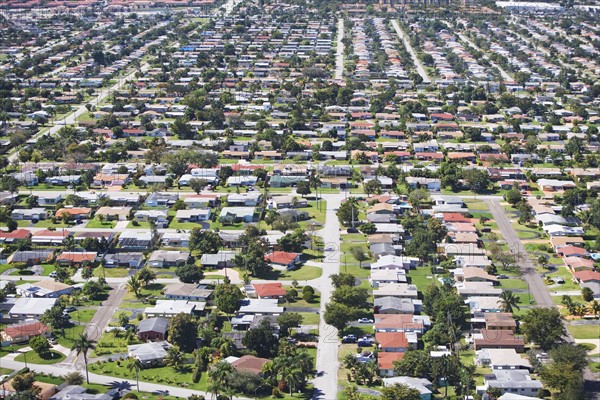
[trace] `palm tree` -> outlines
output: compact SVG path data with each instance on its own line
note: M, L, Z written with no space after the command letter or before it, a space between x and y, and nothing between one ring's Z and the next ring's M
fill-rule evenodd
M142 284L136 274L135 276L131 276L127 283L127 289L134 294L135 297L139 299L141 296L141 292Z
M208 370L208 376L212 382L211 391L217 396L220 389L226 390L225 389L227 386L227 379L233 372L233 367L228 362L222 361L218 361L213 367Z
M87 355L88 351L94 349L96 345L94 341L89 338L86 333L81 333L79 337L75 340L71 349L72 351L76 351L77 356L83 354L85 368L86 374L86 380L89 385L88 363L87 360Z
M290 396L292 395L292 391L296 388L297 385L303 383L305 374L303 373L301 369L294 365L288 365L281 369L280 374L281 379L285 382L289 389Z
M506 290L501 293L499 297L500 297L500 304L502 311L507 312L512 312L515 307L519 311L519 305L518 307L519 300L518 296L514 295L512 291Z
M597 317L600 312L600 302L596 301L598 300L594 300L590 303L589 307L594 316Z
M139 358L135 357L130 357L129 359L128 368L130 372L134 370L135 370L135 375L136 379L137 389L138 393L140 391L139 386L139 370L143 368L143 365Z
M164 363L165 365L173 367L175 371L179 371L184 361L184 354L176 347L170 347L168 350L166 355L164 359Z

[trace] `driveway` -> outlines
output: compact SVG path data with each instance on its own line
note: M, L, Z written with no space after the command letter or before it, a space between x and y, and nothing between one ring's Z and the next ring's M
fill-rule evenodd
M528 283L529 289L535 300L538 307L554 307L554 304L542 278L537 272L533 263L525 250L521 241L518 237L516 232L513 228L509 219L504 209L499 200L486 198L485 200L489 207L491 213L511 251L523 255L522 260L519 264L523 275L523 279Z

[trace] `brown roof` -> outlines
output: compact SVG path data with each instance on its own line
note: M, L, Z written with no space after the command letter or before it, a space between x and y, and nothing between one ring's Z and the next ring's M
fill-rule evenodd
M37 320L31 320L7 326L4 331L4 333L11 338L14 338L22 336L33 336L48 333L51 331L49 327L43 323Z
M377 332L375 335L377 341L382 348L407 348L409 344L406 335L402 332Z
M388 370L393 368L394 361L398 361L403 359L405 353L399 352L379 352L378 355L378 364L380 369Z
M257 295L260 297L277 297L286 295L286 290L283 288L281 283L277 282L278 283L254 283L253 286Z
M484 316L485 322L487 327L516 327L516 323L511 313L485 313Z
M508 347L524 347L524 340L521 338L515 337L513 332L510 330L492 330L482 329L481 332L483 338L475 338L474 341L475 346L478 350L481 346Z
M375 314L375 329L387 329L402 328L406 330L410 330L423 329L423 322L419 320L420 321L413 321L413 316L408 314Z
M237 371L249 373L255 375L261 374L263 365L270 361L269 359L261 358L250 355L245 355L235 361L231 364Z
M270 254L265 255L265 260L272 263L283 265L288 265L298 257L298 253L287 252L281 251L276 251Z
M67 261L71 262L78 263L85 261L94 261L97 255L97 252L63 252L57 257L57 261Z
M575 278L582 282L595 281L599 281L600 283L600 272L596 271L587 270L583 271L579 271L574 273Z

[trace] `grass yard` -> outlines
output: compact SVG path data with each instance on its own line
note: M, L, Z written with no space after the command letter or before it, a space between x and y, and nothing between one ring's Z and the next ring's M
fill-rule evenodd
M567 327L572 336L576 339L598 339L600 336L600 330L597 324L585 325L578 325L568 324Z
M74 340L78 338L83 332L85 327L84 325L75 325L65 329L64 332L64 338L60 330L55 330L54 333L56 337L59 344L69 349L73 346Z
M320 315L316 313L312 312L301 312L300 315L302 315L303 319L303 325L314 325L318 326L320 321Z
M121 353L126 353L128 345L140 343L134 335L133 341L128 341L124 333L115 331L116 332L104 332L98 341L96 348L91 354L91 357L97 357L107 355L113 355Z
M503 290L527 290L527 283L524 281L520 279L500 279L499 281L500 285Z
M438 280L434 278L432 273L429 267L425 266L426 267L419 267L415 269L411 269L406 276L410 277L411 283L417 286L418 291L423 292L429 286L433 283L437 285Z
M83 309L81 310L77 310L69 314L71 319L84 323L90 322L95 314L97 310L95 309Z
M34 351L32 350L23 354L19 354L16 358L15 356L15 361L24 362L25 357L28 363L45 365L54 364L60 362L66 358L63 354L56 351L50 350L49 354L43 358Z
M103 272L103 268L100 266L101 267L96 267L93 272L94 276L97 277L103 277L103 273L106 278L119 278L126 277L128 276L128 272L129 270L125 268L107 268L105 267Z
M303 281L315 279L322 275L322 269L318 267L308 265L304 265L299 268L295 270L287 271L278 270L274 270L264 276L259 277L262 279L269 280L297 280L300 284ZM240 269L235 268L242 276L244 272L239 270Z
M101 221L96 218L90 220L86 226L86 228L98 228L96 229L108 228L112 229L116 226L117 222L118 221Z
M302 287L297 287L298 294L299 294L295 301L291 302L286 302L286 307L309 307L318 308L320 305L320 293L315 291L315 294L312 302L306 302L302 297ZM289 290L293 287L289 286L283 287L287 290Z

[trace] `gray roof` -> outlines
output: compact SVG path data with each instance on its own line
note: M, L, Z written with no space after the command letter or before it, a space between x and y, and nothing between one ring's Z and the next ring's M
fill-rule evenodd
M128 346L128 352L129 356L138 358L142 362L162 361L167 353L167 349L171 346L168 342L164 341L158 342L152 342L136 345L132 345Z
M388 296L375 299L374 302L375 307L379 307L379 311L392 310L397 310L401 311L405 313L414 313L415 308L413 303L410 299L404 298L400 298Z
M138 328L138 332L159 332L163 334L167 333L168 325L168 319L161 317L156 317L154 318L150 318L140 321Z
M100 394L91 394L86 392L87 389L81 386L75 385L70 385L65 387L57 393L48 400L61 400L65 399L72 400L110 400L114 397L104 393Z

